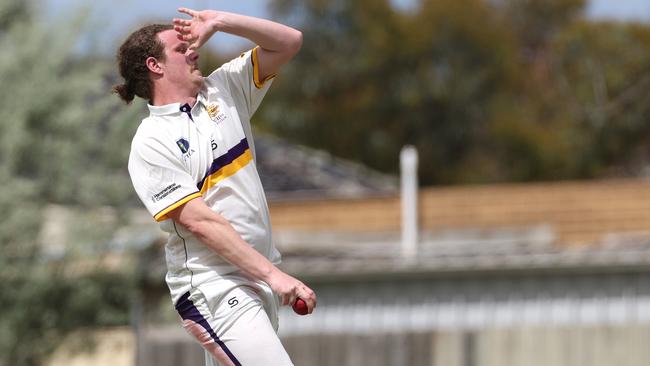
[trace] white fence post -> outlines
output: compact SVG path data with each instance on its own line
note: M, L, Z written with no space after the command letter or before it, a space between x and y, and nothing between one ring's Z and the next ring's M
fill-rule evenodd
M418 180L417 176L418 158L416 147L406 145L401 151L400 156L401 180L401 221L402 243L402 257L407 260L411 260L415 259L417 253L418 215L417 199L418 191Z

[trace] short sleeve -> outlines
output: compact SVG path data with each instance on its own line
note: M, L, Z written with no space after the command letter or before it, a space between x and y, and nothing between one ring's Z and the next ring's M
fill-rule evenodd
M134 139L129 158L128 169L135 190L140 199L156 221L162 221L168 219L167 214L191 200L202 195L199 191L191 176L185 169L180 157L176 156L173 152L166 148L164 144L153 138Z
M271 84L275 74L261 80L259 74L258 47L243 53L238 57L224 64L205 79L209 87L221 86L225 85L236 104L237 108L240 113L246 111L245 119L249 120L261 103Z

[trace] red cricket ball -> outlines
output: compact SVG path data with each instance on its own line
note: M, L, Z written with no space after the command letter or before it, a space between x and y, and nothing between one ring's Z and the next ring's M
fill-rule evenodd
M308 313L308 309L305 301L300 298L297 298L292 307L295 313L296 313L300 315L307 315Z

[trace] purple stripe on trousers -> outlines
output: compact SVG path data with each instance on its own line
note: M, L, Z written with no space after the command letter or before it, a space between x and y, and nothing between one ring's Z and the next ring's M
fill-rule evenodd
M190 320L202 326L209 334L212 338L222 349L233 363L235 366L241 366L241 364L223 342L218 337L204 317L189 298L190 295L188 291L180 298L175 307L183 320Z

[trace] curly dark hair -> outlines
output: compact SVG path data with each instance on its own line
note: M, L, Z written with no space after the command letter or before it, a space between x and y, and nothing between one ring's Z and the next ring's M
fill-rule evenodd
M149 71L146 65L146 61L148 57L153 57L164 61L164 45L157 35L163 31L173 29L173 25L161 24L151 24L143 27L132 33L120 47L117 53L117 62L120 74L124 79L126 83L113 86L113 92L118 94L120 98L128 104L133 101L136 95L146 100L151 100L152 96L152 86Z

